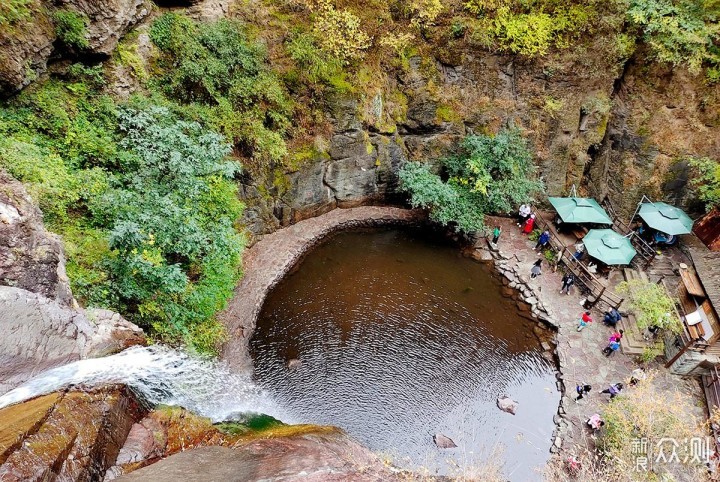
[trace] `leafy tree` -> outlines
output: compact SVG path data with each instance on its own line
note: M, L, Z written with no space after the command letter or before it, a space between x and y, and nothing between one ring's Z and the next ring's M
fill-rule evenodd
M700 199L705 203L706 209L708 211L720 206L720 162L714 160L709 158L694 158L690 160L690 166L697 172L691 183L698 194Z
M484 214L494 212L509 212L516 205L531 199L533 194L543 189L542 182L534 179L532 157L525 140L517 129L500 131L496 136L476 135L466 137L462 143L459 154L441 160L444 177L433 173L428 165L416 162L407 163L400 170L401 189L411 194L411 205L429 209L431 218L444 225L453 224L461 231L468 232L479 231L483 226Z
M118 111L118 125L123 137L119 144L123 151L109 189L90 204L93 220L109 228L108 243L115 256L107 260L109 295L143 322L149 324L172 339L183 338L193 341L188 335L193 326L208 321L226 302L239 276L239 264L243 241L233 226L242 208L231 180L241 167L235 162L226 160L231 148L220 135L209 132L196 123L179 120L167 108L151 107L141 110L126 106Z

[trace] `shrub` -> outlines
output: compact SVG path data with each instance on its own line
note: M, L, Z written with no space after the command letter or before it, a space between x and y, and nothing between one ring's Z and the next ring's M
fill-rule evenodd
M151 26L150 37L161 52L158 64L160 68L159 78L153 83L154 88L186 105L183 113L220 131L244 152L263 161L281 161L287 153L284 136L289 124L292 105L279 78L267 67L265 47L258 42L250 40L242 24L224 19L212 24L199 24L182 15L170 13L159 17Z
M628 19L642 30L643 39L650 48L651 53L656 60L676 65L685 65L692 73L698 73L705 62L715 66L720 65L720 52L716 45L720 38L720 25L717 21L720 10L720 4L711 1L705 2L693 0L631 0L627 13Z
M675 314L675 305L673 299L668 296L665 290L661 285L641 280L631 280L619 284L616 292L628 295L628 306L636 318L637 325L641 330L653 326L669 330L675 333L679 333L681 329L680 323Z
M55 31L58 38L65 46L72 48L83 49L88 47L89 43L87 37L87 28L89 24L89 20L86 15L70 10L59 10L54 14L55 26Z
M599 17L597 6L604 4L595 0L587 0L576 2L568 2L556 0L545 1L523 0L467 0L462 3L465 9L481 18L481 30L483 35L489 35L489 41L500 48L529 57L544 55L552 46L563 47L569 46L570 40L591 27L595 19Z
M337 10L331 0L314 0L307 3L314 13L314 32L319 39L322 47L345 66L364 57L366 50L370 47L371 43L369 36L360 28L360 19L348 10Z
M647 456L650 463L657 454L658 443L665 441L678 441L677 451L678 461L691 466L695 463L698 470L695 478L689 475L688 480L702 480L700 473L704 468L701 464L702 455L694 461L690 456L690 444L684 443L694 437L705 437L705 432L698 419L693 414L692 398L686 396L680 391L661 390L654 387L653 380L656 375L650 372L645 380L641 380L636 386L626 390L605 407L602 417L605 422L599 442L599 448L606 455L606 459L616 468L616 475L631 471L634 477L627 477L636 480L637 473L627 468L636 466L637 457ZM654 473L647 473L647 480L674 480L663 477L663 464L659 463L651 466ZM673 448L669 443L664 449L667 456ZM643 440L647 443L644 449L637 443Z
M533 178L532 156L518 130L503 130L495 136L468 136L463 140L459 154L441 161L447 180L431 172L428 165L416 162L406 163L400 170L401 189L411 194L410 202L413 206L429 209L431 218L444 225L453 224L459 231L472 232L482 230L485 212L510 212L515 205L530 200L535 192L542 190L542 183Z
M423 28L433 24L444 8L440 0L411 0L404 6L408 11L412 25L419 28Z
M290 56L297 64L302 75L306 77L312 83L320 82L331 85L334 78L343 75L342 66L339 60L320 48L318 39L314 35L307 33L302 33L293 37L287 44L287 49Z
M714 160L709 158L690 158L689 163L695 172L691 183L698 195L699 199L705 203L706 210L709 211L716 207L720 207L720 162Z

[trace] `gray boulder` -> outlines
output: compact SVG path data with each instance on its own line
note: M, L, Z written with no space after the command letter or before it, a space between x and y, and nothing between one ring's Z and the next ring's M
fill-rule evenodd
M65 262L62 244L59 237L47 231L42 223L42 213L35 205L22 184L0 169L0 285L13 286L37 293L67 305L71 304L72 300L69 284L65 271Z
M115 313L105 310L78 311L38 294L16 288L0 286L0 332L4 334L0 339L0 394L7 392L43 371L81 359L106 355L145 341L142 330Z
M440 433L436 433L438 434L433 435L433 441L439 448L444 449L455 448L457 446L452 439Z
M517 402L506 396L497 398L497 405L499 409L508 413L515 415L517 410L518 402Z

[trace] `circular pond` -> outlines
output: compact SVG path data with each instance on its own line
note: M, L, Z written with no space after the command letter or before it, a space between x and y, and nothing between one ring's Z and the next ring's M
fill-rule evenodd
M513 481L541 479L536 469L547 461L559 396L555 386L555 367L540 345L550 334L520 315L514 301L502 296L502 286L489 267L461 257L457 248L407 229L370 232L347 232L336 235L308 254L294 272L286 277L267 297L250 344L256 379L284 408L292 423L330 424L343 428L371 449L388 455L396 466L450 475L473 472L489 461L492 466L502 460L504 473ZM498 410L495 399L505 394L519 402L516 416ZM433 442L434 433L441 433L453 439L457 448L438 449Z

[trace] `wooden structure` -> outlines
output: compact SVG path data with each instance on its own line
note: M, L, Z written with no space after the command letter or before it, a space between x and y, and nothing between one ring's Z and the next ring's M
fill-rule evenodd
M679 300L679 309L684 330L675 340L671 340L670 346L666 345L667 366L674 373L685 375L704 375L710 373L720 362L720 318L717 313L720 306L720 252L713 252L702 246L688 246L695 267L684 267L680 269L681 280L677 288L677 296Z
M604 208L613 221L612 229L621 234L628 235L632 245L636 249L637 255L630 264L637 269L647 269L650 264L654 259L656 255L656 251L635 232L628 224L621 220L607 194L599 204Z
M695 222L693 229L693 233L712 251L720 251L720 209L717 208Z
M547 221L541 214L536 212L536 220L535 224L541 231L547 229L550 233L550 245L556 254L558 263L563 262L568 270L574 274L575 282L579 289L584 289L587 293L588 306L594 306L599 305L608 310L611 308L619 309L624 300L612 291L593 273L589 271L585 265L574 258L572 253L560 238L553 224Z

